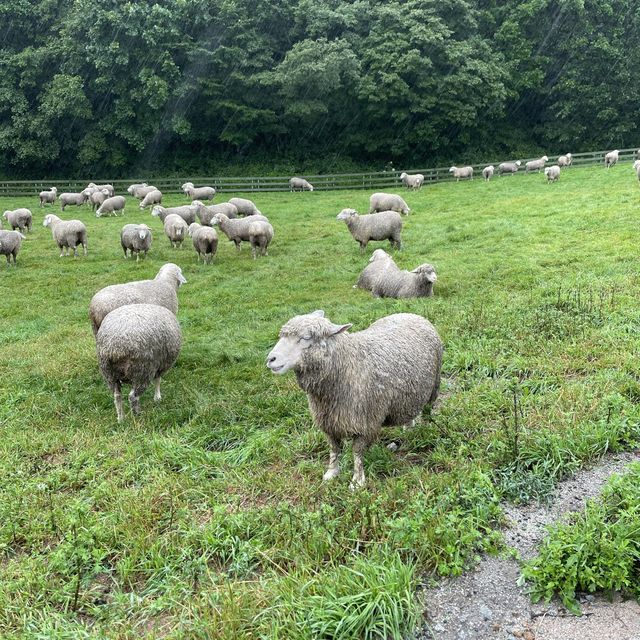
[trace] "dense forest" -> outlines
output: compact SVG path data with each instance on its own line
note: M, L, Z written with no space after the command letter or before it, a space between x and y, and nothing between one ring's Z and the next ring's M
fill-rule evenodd
M125 2L117 0L0 0L0 175L15 177L94 175L112 177L170 173L212 174L237 169L329 171L350 166L383 168L386 163L417 167L509 156L638 145L640 90L640 11L635 0L214 0L171 0Z

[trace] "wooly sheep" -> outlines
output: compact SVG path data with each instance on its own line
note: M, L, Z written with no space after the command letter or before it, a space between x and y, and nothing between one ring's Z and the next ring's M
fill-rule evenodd
M159 190L155 186L149 185L132 185L133 189L131 195L137 199L140 200L144 199L149 193Z
M188 226L182 217L175 214L170 214L165 219L163 225L165 234L169 240L172 247L175 248L180 248L188 233Z
M51 187L50 191L40 191L39 196L40 206L44 206L46 204L54 204L57 196L57 187Z
M207 186L195 188L193 183L187 182L182 185L181 188L185 194L193 200L211 200L215 197L216 190L215 188Z
M550 159L545 155L540 158L535 160L529 161L525 164L525 173L528 173L530 171L535 171L539 173L545 167L545 163Z
M381 249L377 249L373 254L368 264L362 272L356 286L370 291L376 297L400 298L429 297L433 295L433 286L437 279L435 269L432 264L424 263L411 272L399 269L391 256Z
M136 262L139 261L140 252L144 253L145 259L150 248L153 240L151 229L146 224L126 224L121 231L121 245L126 259L128 256L126 251L130 251L131 257L136 253Z
M5 255L6 257L8 268L11 264L11 258L13 255L13 261L15 267L17 255L20 250L22 240L26 238L22 233L15 231L0 231L0 255Z
M96 211L96 217L100 217L112 213L117 216L119 211L124 215L124 209L126 204L126 200L124 196L114 196L106 199Z
M191 203L196 209L196 214L202 225L211 226L211 222L214 216L219 213L226 215L229 219L234 219L238 217L238 211L236 206L228 202L207 206L200 201L195 200Z
M31 210L24 208L20 208L12 211L8 210L3 213L3 217L9 224L13 230L19 229L23 234L26 230L31 231L32 224L33 220Z
M143 189L149 185L145 182L143 183L138 183L130 185L127 189L127 191L131 196L138 197L137 195L136 195L139 189Z
M82 244L84 251L84 255L87 256L87 231L85 226L80 220L73 220L65 221L53 214L48 214L44 219L43 226L51 228L53 239L61 250L60 257L70 254L70 250L73 249L74 257L77 257L77 246Z
M249 242L251 247L253 259L257 257L257 252L262 256L268 255L268 247L272 240L274 235L274 231L272 225L268 222L264 221L254 220L250 216L249 220L250 222L248 230L249 236Z
M640 180L640 160L636 160L633 165L634 171L635 169L639 182Z
M615 165L618 161L619 157L619 150L613 150L615 151L608 152L605 156L604 160L605 166L608 169Z
M545 168L544 172L548 182L549 183L558 181L561 171L559 165L553 165L553 166Z
M96 211L96 208L100 207L109 196L108 190L105 189L100 191L94 191L89 197L89 201L92 210Z
M302 191L307 190L312 192L314 189L313 185L312 185L305 179L297 177L292 177L289 181L290 191Z
M411 189L421 189L425 179L423 174L416 174L410 175L405 172L400 174L400 179L403 183L406 188Z
M262 215L261 212L252 201L247 199L241 198L231 198L228 202L234 205L237 209L237 214L241 216Z
M154 304L131 304L117 308L106 316L96 336L96 347L99 367L109 389L113 393L118 422L122 422L124 415L121 393L122 384L130 384L129 402L132 414L137 415L140 411L140 397L153 381L155 385L154 401L161 401L160 385L162 376L173 366L180 352L182 337L180 327L174 314L165 308Z
M204 226L195 222L189 225L188 232L192 239L193 245L198 257L198 263L201 256L204 263L209 264L217 252L218 236L215 230L208 226Z
M221 230L223 231L230 241L234 242L237 250L241 250L241 241L250 241L250 225L257 221L269 222L267 218L261 215L252 215L245 218L230 219L224 214L219 213L214 215L211 221L211 225L219 225Z
M141 210L149 206L161 204L163 195L159 190L155 189L150 191L145 195L140 203L139 207Z
M498 168L498 172L501 177L504 174L515 174L518 170L521 165L521 161L519 160L513 162L504 162L499 164Z
M177 215L184 219L187 225L192 224L196 219L197 207L192 204L190 205L186 205L175 207L166 208L159 205L154 206L151 213L154 216L159 217L163 223L168 215Z
M374 240L390 240L391 246L401 250L401 240L402 220L400 214L396 211L384 211L366 215L359 215L355 209L344 209L337 216L336 220L344 220L352 236L360 245L361 252L364 252L369 241Z
M557 162L558 166L561 167L567 167L571 166L572 162L572 155L571 153L567 153L567 154L559 156Z
M410 209L402 197L396 194L392 194L379 192L380 193L375 193L370 196L370 205L368 213L372 213L386 211L395 211L401 214L409 215Z
M113 197L115 194L115 190L113 186L114 185L109 184L101 185L97 185L94 183L89 183L88 187L86 188L91 188L98 191L107 190L109 195L109 197Z
M387 316L375 322L365 330L351 334L346 332L352 324L335 325L326 318L322 310L308 314L294 317L281 328L279 341L267 356L267 365L273 373L282 374L293 369L301 389L306 392L314 422L326 435L330 448L329 465L322 479L331 480L339 474L339 457L343 440L353 439L354 471L351 487L364 486L363 454L377 438L382 426L409 425L418 417L425 406L432 405L438 396L443 345L434 327L421 316L403 313Z
M494 174L495 169L493 165L490 165L483 168L482 174L485 181L489 181Z
M176 315L178 310L178 302L177 291L180 286L187 282L182 273L180 267L172 263L167 263L162 266L153 280L143 280L107 286L98 291L93 297L89 306L89 315L94 335L97 333L104 318L113 310L126 305L144 303L162 306Z
M61 206L61 210L64 211L67 205L72 205L79 206L85 203L88 198L88 194L84 191L80 193L62 193L59 197L59 201Z
M448 171L451 172L458 182L461 179L468 179L473 180L473 167L469 166L461 167L452 166Z

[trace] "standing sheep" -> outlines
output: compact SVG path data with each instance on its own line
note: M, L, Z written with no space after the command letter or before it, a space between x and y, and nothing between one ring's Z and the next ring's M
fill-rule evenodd
M96 347L99 367L109 389L113 393L118 422L122 422L124 415L121 393L122 384L130 384L129 402L133 416L139 414L140 410L139 398L153 381L155 385L154 401L161 401L160 385L162 377L173 365L177 359L181 348L182 338L180 327L174 314L162 306L151 304L130 304L115 309L105 317L96 336Z
M337 216L336 220L343 220L346 224L352 236L360 245L361 253L364 252L369 241L374 240L390 240L391 246L401 250L401 240L402 220L400 214L396 211L384 211L366 215L359 215L355 209L344 209Z
M366 450L377 439L382 426L411 424L420 414L424 407L432 405L438 396L443 345L434 327L421 316L403 313L387 316L375 322L365 330L351 334L346 332L352 324L336 325L325 318L322 310L295 317L282 326L279 341L267 356L267 365L273 373L282 374L293 369L299 386L307 393L311 413L316 424L325 434L330 446L329 466L322 479L331 480L339 474L339 459L343 440L353 439L354 471L351 486L355 488L365 484L363 457Z
M571 166L572 162L572 155L571 153L567 153L567 154L559 156L557 162L558 166L562 168L563 167L567 167Z
M544 172L548 183L555 182L559 179L561 171L559 165L554 165L545 169Z
M302 178L297 177L293 177L289 180L290 192L307 190L313 193L314 187L307 180Z
M548 161L548 157L545 155L540 158L535 160L529 161L525 165L525 173L528 173L530 171L535 171L539 173L545 167L545 163Z
M112 184L97 185L94 183L90 183L86 188L96 190L98 191L107 190L109 197L113 197L115 194L115 190Z
M485 181L489 181L494 174L495 169L493 165L490 165L483 168L482 174Z
M0 255L6 255L7 265L9 268L11 264L11 258L13 255L13 262L14 266L17 266L16 258L18 253L20 250L22 240L26 238L22 233L15 231L0 231Z
M87 256L87 231L85 226L80 220L74 220L64 221L54 214L48 214L44 219L43 226L51 228L53 238L61 251L60 258L64 255L69 255L71 249L73 249L74 257L77 257L77 246L82 244L84 251L84 255Z
M26 230L31 231L32 225L32 214L30 210L25 208L20 208L12 211L8 210L3 213L3 218L6 219L13 230L19 229L23 234Z
M49 191L40 191L39 196L40 206L42 207L46 204L54 204L57 196L57 187L53 186Z
M163 224L164 226L164 231L170 242L172 247L176 248L180 248L188 232L188 226L183 218L175 214L170 214L165 219Z
M640 181L640 160L636 160L634 163L633 167L636 172L639 183Z
M192 239L193 245L198 257L198 262L202 256L204 264L209 264L217 252L218 236L215 230L208 226L204 226L195 222L189 225L188 232Z
M452 166L448 171L453 174L457 182L461 179L468 179L473 180L473 167L469 166L461 167Z
M196 214L202 225L211 226L211 222L214 216L219 213L226 215L229 219L234 219L238 217L238 210L236 206L228 202L214 205L206 206L200 201L195 200L191 203L196 209Z
M145 185L131 185L128 189L132 189L130 193L135 198L139 200L143 199L150 193L158 190L155 186L149 185L143 184Z
M168 215L177 215L184 219L187 225L192 224L196 219L197 206L192 203L191 205L182 205L182 206L166 208L159 205L154 206L151 213L152 216L159 217L163 223Z
M238 215L243 216L262 215L260 211L252 201L247 199L241 198L231 198L228 202L235 206L237 210Z
M605 166L608 169L615 165L618 161L619 157L619 150L613 150L615 151L608 152L605 156L604 160Z
M66 206L69 205L79 206L85 203L88 198L88 194L84 191L80 193L63 193L59 195L59 201L61 206L61 210L64 211Z
M91 207L91 209L95 211L96 209L102 205L109 196L109 191L105 189L100 191L95 191L89 196L89 200Z
M163 195L159 190L155 189L150 191L145 195L140 203L139 207L141 210L149 206L161 204Z
M273 227L269 222L257 220L251 220L251 216L248 230L249 236L249 241L252 251L253 260L257 258L256 253L259 251L260 256L264 256L268 255L268 247L273 239L274 233Z
M375 193L370 196L370 205L368 214L385 211L395 211L401 214L409 215L410 209L407 204L401 196L394 194L379 192L380 193Z
M121 245L124 252L125 260L128 256L126 251L130 250L131 258L135 252L136 256L136 263L139 259L140 252L144 253L145 259L150 248L153 240L151 229L146 224L126 224L121 231Z
M124 209L126 204L126 200L124 196L114 196L106 199L96 211L96 217L100 217L112 213L117 216L119 211L124 215ZM106 191L106 189L101 191Z
M193 200L212 200L214 197L216 192L215 188L207 186L195 188L193 182L187 182L182 185L181 188L185 194Z
M410 175L405 172L400 174L400 179L403 183L406 188L411 189L415 189L420 190L424 182L424 174L416 174Z
M521 161L519 160L513 162L504 162L499 164L498 168L498 172L501 177L504 174L508 174L512 175L516 173L521 165Z
M241 241L250 241L250 234L249 230L251 224L257 221L269 222L266 217L259 215L254 215L244 218L230 219L225 215L220 213L213 216L211 223L213 225L219 225L221 230L223 231L230 241L234 242L237 250L241 250Z
M127 191L130 195L134 197L139 197L136 195L139 189L143 189L149 185L145 182L143 183L138 183L130 185L127 189Z

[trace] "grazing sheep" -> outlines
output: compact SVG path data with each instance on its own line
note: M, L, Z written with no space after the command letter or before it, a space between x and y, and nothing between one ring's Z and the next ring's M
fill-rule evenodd
M187 282L182 273L180 267L172 263L167 263L162 266L153 280L143 280L107 286L98 291L93 297L89 306L89 316L95 336L104 318L113 310L126 305L141 303L147 303L165 307L176 316L178 309L178 302L177 291L180 286Z
M143 189L149 185L145 182L143 183L138 183L130 185L127 189L127 192L132 196L138 198L137 194L139 189Z
M307 393L311 413L316 424L326 435L330 448L329 466L322 479L331 480L339 474L339 457L343 439L353 439L354 471L351 487L364 486L363 454L377 438L382 426L411 424L426 406L432 405L438 396L443 346L435 329L424 317L404 313L387 316L375 322L365 330L351 334L346 332L352 324L336 325L325 318L323 310L294 317L281 328L279 341L267 356L267 365L273 373L282 374L293 369L301 389Z
M289 181L290 191L298 191L296 190L302 191L307 190L312 192L314 189L313 185L312 185L305 179L297 177L292 177Z
M194 249L196 250L199 262L201 255L204 263L209 264L217 252L218 236L215 230L208 226L204 226L195 222L189 225L188 232L192 239Z
M241 250L241 241L250 241L250 234L249 230L251 224L257 221L269 222L267 218L261 215L252 215L245 218L229 219L225 214L219 213L214 215L211 221L212 226L219 225L221 230L223 231L230 241L234 242L237 250Z
M65 221L53 214L48 214L44 219L43 226L51 228L53 238L61 251L60 258L64 255L69 255L71 249L73 249L74 257L77 257L77 246L82 244L84 251L84 255L87 256L87 231L85 226L80 220L73 220Z
M607 169L611 168L613 166L618 162L619 156L619 150L616 150L609 152L605 155L604 162Z
M230 219L234 219L238 217L238 210L236 206L228 202L214 205L206 206L200 201L194 199L192 206L196 207L196 213L202 225L211 226L212 219L216 214L221 213L225 215Z
M423 185L425 179L423 174L416 174L410 175L404 172L400 174L400 179L403 183L406 188L411 189L415 189L419 190Z
M151 213L152 216L159 217L163 223L168 215L177 215L184 219L187 225L192 224L196 219L196 213L198 208L192 204L190 205L185 205L176 207L166 208L159 205L154 206Z
M44 206L46 204L54 204L57 196L57 187L51 187L50 191L40 191L39 196L40 206Z
M640 160L636 160L634 163L633 167L636 172L639 181L640 183Z
M117 216L119 211L124 215L124 209L126 204L126 200L124 196L114 196L106 199L96 211L96 217L101 217L102 215L113 214Z
M257 250L262 257L268 255L268 247L273 238L274 232L272 225L268 222L259 220L253 220L251 216L248 230L249 236L249 242L251 246L253 259L256 259Z
M571 166L572 162L572 155L571 153L567 153L567 154L559 156L557 162L558 166L561 167L567 167Z
M388 211L395 211L401 214L409 215L410 209L407 204L401 196L394 194L380 192L370 195L370 201L369 214L377 212Z
M510 174L512 175L516 173L521 165L521 161L518 160L514 162L504 162L499 164L498 168L498 172L501 177L504 174Z
M559 165L554 165L545 169L544 172L548 182L549 183L558 181L561 171Z
M376 249L373 254L368 264L362 272L355 286L371 291L375 297L401 298L428 297L433 296L433 284L438 280L434 267L427 263L421 265L412 271L400 270L390 255L381 249Z
M89 200L92 210L96 211L96 208L100 207L109 196L109 191L105 189L100 191L95 191L89 196Z
M535 171L539 173L545 167L545 163L548 161L548 157L545 155L538 159L530 161L525 164L525 173L528 173L530 171Z
M26 230L31 231L33 218L30 210L25 208L20 208L12 211L8 210L3 213L3 218L8 221L9 224L13 230L19 229L23 234Z
M211 200L215 197L216 189L208 186L195 188L193 183L187 182L182 185L181 188L185 194L193 200Z
M344 220L352 236L360 245L361 252L364 252L369 241L374 240L390 240L391 246L401 250L401 240L402 220L400 214L396 211L384 211L366 215L359 215L355 209L344 209L336 217L337 220Z
M179 248L186 237L188 230L188 226L184 219L178 215L174 214L170 214L165 219L163 224L165 234L169 240L173 248Z
M128 258L127 251L130 250L131 258L135 252L136 256L136 263L139 259L140 252L144 253L145 259L150 248L153 240L151 229L146 224L126 224L121 231L121 245L124 252L124 257Z
M96 336L96 347L99 367L109 389L113 393L118 422L122 422L124 415L121 393L122 383L130 384L129 401L132 413L136 416L140 411L139 398L151 382L155 383L154 401L161 400L160 385L162 376L173 366L180 352L182 337L180 327L174 314L162 306L151 304L129 304L115 309L105 317Z
M494 165L490 165L483 168L482 174L485 181L489 181L493 175L495 170Z
M137 199L142 200L150 193L159 190L155 186L149 185L142 186L140 185L132 185L133 189L131 195Z
M241 198L231 198L228 202L235 206L237 209L237 214L241 216L262 215L261 212L252 201L247 199Z
M145 195L140 203L139 207L141 210L149 206L161 204L163 195L159 190L155 189L150 191Z
M88 195L86 190L80 193L62 193L59 197L59 201L61 206L61 210L64 211L67 205L72 205L79 206L85 203L88 199Z
M461 167L452 166L448 171L453 174L457 182L461 179L468 179L473 180L473 167L469 166Z
M21 241L26 238L22 233L15 231L0 231L0 255L6 255L7 265L9 268L11 264L11 258L13 255L13 263L15 267L17 264L16 259L21 247Z

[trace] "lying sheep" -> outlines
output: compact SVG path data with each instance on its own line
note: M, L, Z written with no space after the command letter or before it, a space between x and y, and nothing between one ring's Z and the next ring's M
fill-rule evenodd
M180 248L188 232L188 226L184 219L180 216L175 214L170 214L165 219L163 224L164 228L164 232L173 248Z
M175 207L166 208L159 205L154 206L151 212L152 216L159 217L163 223L168 215L177 215L184 219L187 225L192 224L196 219L197 207L192 204L190 205L186 205Z
M314 189L313 185L312 185L305 179L297 177L293 177L289 180L290 192L297 191L302 191L307 190L312 192Z
M518 160L514 162L504 162L498 165L498 172L501 177L504 174L515 174L518 170L521 165L521 161Z
M457 182L461 179L468 179L473 180L473 167L469 166L461 167L452 166L448 171L453 174Z
M536 160L528 161L525 165L525 173L528 173L530 171L535 171L539 173L545 167L545 163L548 161L548 157L545 155L540 158Z
M174 314L165 308L154 304L129 304L118 308L107 315L96 335L96 347L99 367L109 389L113 393L118 422L122 422L124 415L121 393L122 383L130 384L129 401L132 413L136 416L140 411L139 397L153 381L155 385L154 401L161 400L160 386L162 377L173 365L177 359L181 348L182 338L180 327Z
M211 200L215 197L216 190L215 188L206 186L202 187L195 188L193 183L189 182L183 184L181 188L185 194L193 200Z
M482 174L485 181L489 181L494 174L494 170L495 170L493 165L490 165L483 168Z
M615 165L618 161L619 157L619 150L613 150L615 151L608 152L605 156L604 163L605 161L605 167L608 169Z
M57 187L51 187L50 191L40 191L39 196L40 206L44 206L46 204L54 204L57 196Z
M437 398L440 381L443 345L434 327L421 316L403 313L387 316L375 322L365 330L351 334L346 332L352 324L335 325L326 318L322 310L294 317L281 328L279 341L267 356L267 365L273 373L282 374L293 369L301 389L307 393L310 410L316 424L325 434L330 446L329 465L322 479L331 480L339 474L339 459L343 440L353 439L354 470L351 487L364 486L363 454L377 438L382 426L411 425L425 407L431 405Z
M214 216L219 213L226 215L229 219L234 219L238 217L238 210L236 206L228 202L214 205L206 206L200 201L195 200L191 203L196 209L196 214L202 225L211 226L211 222Z
M13 230L19 229L20 232L31 231L32 225L32 214L30 210L25 208L20 208L12 211L8 210L3 213L3 217L9 224Z
M62 193L59 197L59 201L61 206L61 210L64 211L66 206L69 205L79 206L83 204L88 200L88 196L84 190L83 192L79 193Z
M390 255L381 249L376 249L373 254L368 264L362 272L355 286L371 291L375 297L401 298L428 297L433 296L433 286L437 279L437 275L433 266L427 263L421 265L412 271L400 270Z
M544 172L548 182L549 183L558 181L560 174L560 167L557 165L550 166L552 167L545 168Z
M260 211L252 201L247 199L241 198L232 198L228 201L237 208L237 213L241 216L262 215Z
M377 212L388 211L395 211L401 214L409 215L410 209L407 204L401 196L393 194L379 192L371 195L370 200L369 214Z
M198 257L198 262L202 256L204 264L209 264L217 252L218 236L215 230L209 226L204 226L195 222L189 225L188 232L192 239L193 245Z
M182 273L180 267L172 263L167 263L162 266L153 280L143 280L107 286L97 292L93 297L89 306L89 316L95 336L105 316L115 309L125 305L140 303L148 303L164 307L176 315L178 310L178 302L177 291L179 287L187 282Z
M89 197L89 202L91 206L91 209L95 211L99 207L100 207L109 196L108 190L104 189L105 190L97 191L93 192Z
M96 217L100 217L104 215L113 214L117 216L121 211L123 216L126 203L126 200L124 196L114 196L106 199L96 211Z
M567 154L559 156L557 162L558 166L561 167L567 167L571 166L572 162L572 155L571 153L567 153Z
M145 186L139 185L133 185L129 188L133 187L131 194L135 199L143 200L148 194L159 190L155 186L149 185L150 186L144 185Z
M128 256L126 251L130 251L131 257L136 253L136 262L139 261L140 252L143 252L145 259L153 241L151 229L146 224L126 224L121 231L121 245L124 252L125 260Z
M22 233L15 231L0 231L0 255L6 255L7 265L9 268L11 264L11 258L13 255L13 263L15 267L17 264L17 255L20 250L22 240L26 238Z
M71 249L73 249L74 257L77 257L77 246L82 244L84 251L84 255L87 256L87 231L85 226L80 220L74 220L64 221L54 214L48 214L44 219L43 226L51 228L53 238L61 251L60 258L64 255L69 255Z
M145 182L143 183L138 183L130 185L127 189L127 192L132 196L138 198L137 194L139 189L143 189L149 185Z
M253 220L254 216L249 218L250 222L248 230L249 236L249 242L251 247L253 259L256 259L256 254L258 251L261 256L268 256L268 247L272 240L274 235L274 231L272 225L268 222L260 220Z
M352 236L360 245L361 253L364 252L369 241L374 240L390 240L391 246L401 250L401 240L402 220L400 214L396 211L384 211L366 215L359 215L355 209L344 209L337 216L336 220L344 220Z
M155 189L154 190L148 191L140 203L139 207L141 210L149 206L161 204L163 195L159 190Z
M219 225L221 230L223 231L230 241L234 242L237 250L241 250L241 241L250 241L250 234L249 230L251 224L257 221L269 222L267 218L261 215L252 215L245 218L230 219L224 214L219 213L214 215L211 221L211 225Z
M423 174L416 174L410 175L405 172L400 174L400 179L403 183L406 188L411 189L421 189L425 179Z

